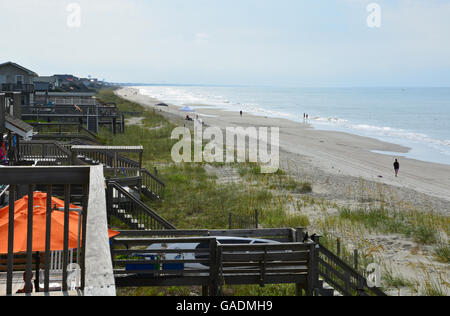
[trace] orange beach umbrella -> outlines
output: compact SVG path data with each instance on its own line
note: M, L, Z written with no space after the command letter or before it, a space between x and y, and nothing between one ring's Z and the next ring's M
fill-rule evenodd
M46 230L46 217L47 193L34 192L33 197L33 252L45 252ZM14 229L14 253L22 253L27 251L28 202L28 196L25 197L15 202ZM64 249L64 212L52 210L51 219L51 236L50 249L53 251L60 251ZM9 214L9 205L0 210L0 254L8 254L8 236ZM69 249L74 249L78 247L79 221L79 215L77 211L69 211ZM64 208L64 201L56 198L52 197L51 205L52 209L56 206L57 209ZM110 230L109 229L109 238L116 236L120 233ZM74 205L70 205L70 210L81 208Z

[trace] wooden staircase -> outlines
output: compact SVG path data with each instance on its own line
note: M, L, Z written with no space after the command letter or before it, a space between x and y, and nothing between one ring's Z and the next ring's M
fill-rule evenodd
M107 181L107 204L108 216L114 216L119 219L131 229L138 230L172 230L177 229L172 224L163 218L148 206L137 198L123 186L114 181Z

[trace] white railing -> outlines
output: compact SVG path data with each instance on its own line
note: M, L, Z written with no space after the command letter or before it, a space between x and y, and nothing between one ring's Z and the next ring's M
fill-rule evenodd
M54 273L57 272L61 272L62 274L63 266L63 251L52 251L50 255L50 272ZM69 250L69 264L73 264L73 250Z
M0 198L7 192L10 186L8 185L6 186L2 189L0 191Z
M49 102L50 101L55 104L62 105L96 105L97 103L98 102L94 99L90 99L72 98L49 98Z

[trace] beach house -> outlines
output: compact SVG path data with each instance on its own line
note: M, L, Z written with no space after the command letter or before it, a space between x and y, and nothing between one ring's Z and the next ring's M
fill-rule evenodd
M34 78L39 76L38 74L22 66L12 62L7 62L0 64L0 92L9 93L20 92L22 96L22 100L21 101L22 105L32 105L34 101Z

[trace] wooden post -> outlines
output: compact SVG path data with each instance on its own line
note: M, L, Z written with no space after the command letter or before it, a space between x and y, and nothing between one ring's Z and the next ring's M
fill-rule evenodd
M72 166L75 166L76 164L77 152L73 151L72 150L71 157L71 162Z
M312 243L309 246L309 251L310 251L309 255L308 272L308 279L307 283L306 296L313 296L314 292L315 280L315 264L316 266L315 257L315 245L316 244Z
M108 225L110 224L110 220L112 215L113 207L113 188L109 182L110 181L106 181L107 188L106 193L106 197L107 215L107 219Z
M9 192L9 215L8 236L8 245L7 268L7 287L6 285L7 290L6 294L9 295L13 294L12 291L13 272L14 260L14 225L13 225L15 216L15 205L16 185L11 185Z
M6 101L5 96L4 94L0 94L0 134L6 132L6 126L5 128L6 121L5 117L6 111Z
M143 156L143 151L140 151L139 156L139 163L138 176L142 176L142 170L141 172L142 168Z
M232 227L232 217L233 215L231 211L229 214L229 228L231 231Z
M112 119L113 129L113 133L115 136L117 132L117 128L116 124L117 126L117 121L116 117L113 117Z
M258 209L255 209L255 228L258 229L259 227L259 214Z
M303 242L303 233L304 229L303 227L299 227L295 230L294 235L295 233L293 242L295 242L299 243ZM307 288L305 288L302 284L298 284L298 283L294 286L296 286L296 296L303 296L304 291L307 296L309 293ZM308 288L309 286L309 276L310 270L308 273ZM311 263L310 261L309 267L310 268L312 267ZM310 254L310 260L312 258Z
M117 153L115 150L114 155L114 160L113 164L114 172L114 178L117 178Z
M13 115L15 119L16 118L21 119L22 111L21 112L22 101L22 97L21 93L14 93L14 111Z
M210 274L209 295L212 296L218 296L219 292L219 259L218 250L219 252L217 240L215 238L210 241Z
M358 275L358 278L357 283L358 281L357 288L357 295L359 296L363 296L364 294L364 278L363 280L362 276Z
M63 265L62 288L62 292L68 292L68 286L67 282L68 278L68 273L67 269L69 260L69 222L70 208L71 184L64 184L64 216L63 249Z
M303 227L299 227L296 229L295 236L295 242L299 242L299 243L303 242L304 233L303 235L304 228Z
M44 263L45 261L44 274L44 292L48 293L49 291L50 270L51 234L51 223L52 211L52 207L51 203L53 194L53 189L51 185L48 185L47 188L46 214L46 231L45 252L45 256Z
M35 273L35 279L34 284L35 290L36 292L40 292L40 277L39 272L40 274L40 268L41 260L39 252L37 252L36 256Z
M33 274L32 268L33 252L32 248L33 244L33 213L34 208L33 204L34 200L33 191L33 185L28 185L28 205L27 228L27 246L26 263L26 267L25 292L28 294L32 292L32 272Z
M358 270L358 251L356 248L354 251L354 266L355 270Z
M337 252L337 256L340 257L341 251L341 245L339 237L336 242Z
M320 237L316 235L313 239L313 243L310 244L310 257L308 271L308 286L306 292L306 296L313 296L316 292L319 280L319 257Z

